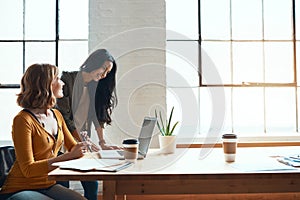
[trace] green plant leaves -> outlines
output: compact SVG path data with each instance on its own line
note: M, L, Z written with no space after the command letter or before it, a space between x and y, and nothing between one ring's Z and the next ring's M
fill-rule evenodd
M159 129L162 136L171 136L173 133L175 129L179 122L177 121L171 128L171 123L173 115L174 107L174 105L171 110L171 112L169 117L170 118L166 120L165 124L164 125L163 118L160 110L159 113L160 123L158 119L157 121L157 125ZM155 109L155 115L157 119L158 117L158 115L156 110Z

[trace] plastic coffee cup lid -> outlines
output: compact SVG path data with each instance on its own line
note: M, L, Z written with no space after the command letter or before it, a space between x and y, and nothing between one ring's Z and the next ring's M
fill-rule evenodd
M222 135L222 138L227 139L236 139L237 137L237 135L235 134L226 134Z
M139 144L139 141L136 139L125 139L124 141L123 139L123 144Z

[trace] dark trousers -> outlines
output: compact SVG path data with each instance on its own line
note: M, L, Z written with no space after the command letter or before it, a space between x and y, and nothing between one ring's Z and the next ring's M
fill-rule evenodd
M88 199L89 200L97 200L98 192L98 181L81 181L82 187L83 185L84 193L84 197ZM57 183L62 185L68 188L69 188L69 181L57 181Z
M89 200L97 200L98 192L98 181L81 181L82 187L83 185L84 193L84 197L88 199ZM67 188L69 188L69 181L57 181L57 184L59 184ZM58 154L58 155L62 155L64 153L59 151Z
M25 190L7 194L0 194L0 199L3 200L7 199L8 200L29 200L33 199L38 200L48 200L52 199L61 200L68 200L66 199L75 200L87 200L81 194L77 192L67 188L59 184L56 184L48 188L32 190Z

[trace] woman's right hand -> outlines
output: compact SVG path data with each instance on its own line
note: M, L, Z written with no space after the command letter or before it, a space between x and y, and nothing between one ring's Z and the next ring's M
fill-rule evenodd
M70 159L74 159L82 157L87 150L86 148L87 146L86 142L80 142L78 143L73 147L69 153L70 155Z
M56 157L50 158L48 161L48 167L50 171L56 168L57 167L51 165L56 162L66 161L83 157L84 156L84 152L86 152L86 142L80 142L73 146L73 147L70 151Z
M97 145L93 143L93 142L88 135L86 131L81 131L80 134L83 140L86 141L90 148L92 152L98 152L100 149Z

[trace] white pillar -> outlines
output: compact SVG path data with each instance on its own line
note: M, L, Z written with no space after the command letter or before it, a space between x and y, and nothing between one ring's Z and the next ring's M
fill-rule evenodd
M143 116L154 116L154 109L158 109L166 111L166 56L165 48L166 44L166 35L165 31L166 23L166 15L165 0L90 0L89 9L89 50L92 51L98 48L107 48L115 58L118 65L117 80L117 91L119 103L117 107L113 112L113 121L112 126L107 127L105 131L106 139L112 143L120 145L123 138L137 137L143 120ZM159 131L155 128L155 136L152 142L152 147L158 147L157 136Z

